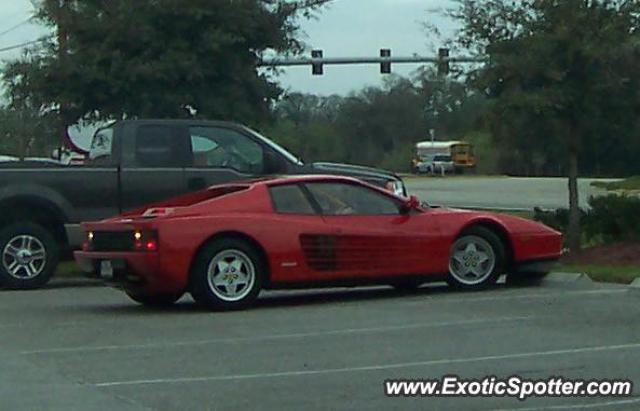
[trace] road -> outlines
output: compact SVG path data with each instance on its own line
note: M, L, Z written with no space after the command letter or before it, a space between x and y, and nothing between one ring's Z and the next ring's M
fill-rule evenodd
M640 398L533 398L524 402L505 398L412 398L386 398L383 393L383 382L390 378L438 378L452 373L469 379L492 375L504 378L517 374L525 378L629 378L640 382L640 291L614 286L557 282L538 287L514 288L502 286L481 293L459 293L437 284L405 296L388 288L300 292L268 293L253 310L230 313L203 313L187 298L174 308L163 311L137 307L119 292L91 284L55 281L49 289L30 292L0 292L0 409L103 410L263 409L267 410L392 409L533 409L580 409L587 405L595 409L639 409Z
M410 194L416 195L422 200L434 204L455 207L497 208L504 209L531 209L538 207L547 209L568 208L568 184L566 179L556 178L520 178L498 177L450 177L444 178L422 177L418 178L408 177L406 183ZM606 193L605 191L591 187L591 182L596 181L592 179L581 179L579 183L580 205L586 207L589 196ZM612 181L614 180L596 180L598 181Z

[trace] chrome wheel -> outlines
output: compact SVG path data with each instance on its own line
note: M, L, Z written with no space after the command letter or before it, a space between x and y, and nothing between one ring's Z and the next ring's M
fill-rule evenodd
M254 286L256 277L255 267L251 259L244 252L237 250L224 250L215 255L209 264L207 272L208 283L211 290L217 297L226 302L236 302L242 300L250 294Z
M42 242L36 237L29 235L18 235L10 240L5 247L2 254L2 260L3 266L7 273L13 278L22 280L35 278L42 273L46 265L46 250Z
M451 250L451 254L449 266L450 274L459 282L467 286L473 286L481 284L491 276L496 266L496 255L494 250L490 243L482 237L470 235L462 237L455 242Z

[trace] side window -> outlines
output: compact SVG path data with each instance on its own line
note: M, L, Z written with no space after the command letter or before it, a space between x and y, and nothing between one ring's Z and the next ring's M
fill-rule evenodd
M200 168L226 168L233 169L241 173L258 175L264 173L264 152L262 146L247 136L231 129L211 127L191 127L190 131L193 160L192 166Z
M320 206L324 215L396 215L400 213L400 204L392 198L369 188L354 184L334 183L312 183L306 185Z
M89 165L110 165L112 162L113 129L114 128L105 128L97 131L94 136L92 142L89 155Z
M304 214L306 215L317 214L300 187L297 185L283 185L270 188L270 192L275 211L279 213L288 214Z
M147 126L140 126L137 131L135 142L135 162L138 167L161 168L166 167L168 168L183 167L182 153L179 136L175 133L173 128L165 126L160 126L151 125Z

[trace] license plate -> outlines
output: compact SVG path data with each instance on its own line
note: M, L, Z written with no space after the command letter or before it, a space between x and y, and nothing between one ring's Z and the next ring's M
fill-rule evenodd
M109 260L102 260L100 264L100 277L106 280L110 280L113 279L114 275L113 265L111 261Z

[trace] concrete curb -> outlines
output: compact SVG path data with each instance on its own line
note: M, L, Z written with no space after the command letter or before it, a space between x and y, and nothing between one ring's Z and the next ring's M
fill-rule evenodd
M638 292L640 292L640 278L636 278L629 286L629 289Z
M558 283L595 283L587 274L583 273L569 273L555 272L547 275L544 279L545 282Z

